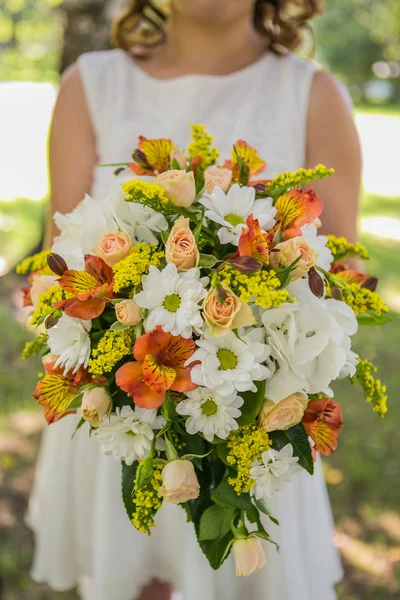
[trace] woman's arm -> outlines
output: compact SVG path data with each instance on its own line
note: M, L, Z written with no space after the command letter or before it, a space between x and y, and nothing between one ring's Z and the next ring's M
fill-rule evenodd
M336 79L325 72L320 72L315 75L311 93L307 130L306 168L311 168L320 163L335 169L335 174L327 179L315 184L315 189L324 201L324 211L322 217L322 232L344 236L354 243L357 238L357 221L362 161L358 135L352 117L351 109Z
M96 141L87 106L78 67L74 64L63 76L57 101L55 107L50 134L50 175L51 197L49 220L49 225L47 233L47 246L51 244L52 237L57 233L55 227L51 222L51 218L55 211L66 213L71 211L83 198L85 194L89 192L92 183L93 169L97 161L96 150Z

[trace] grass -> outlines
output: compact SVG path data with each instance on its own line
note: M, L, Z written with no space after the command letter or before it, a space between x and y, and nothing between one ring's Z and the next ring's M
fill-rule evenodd
M374 361L379 369L379 375L388 386L389 412L385 419L379 419L363 398L360 388L343 381L335 387L336 399L343 404L345 426L339 438L339 448L324 464L337 527L337 539L346 571L345 578L338 588L339 600L394 600L400 597L400 469L399 461L400 445L398 426L400 419L400 404L397 399L400 392L400 371L398 367L398 351L400 343L400 322L381 328L365 328L357 334L356 350L364 357ZM60 594L30 582L28 572L32 554L32 537L23 524L22 519L26 505L39 434L25 434L13 426L13 413L34 405L30 395L35 383L39 364L34 362L20 362L19 355L27 335L20 324L14 320L10 301L13 291L24 281L13 274L0 281L3 301L0 302L0 328L3 332L3 348L0 355L0 386L3 391L0 401L0 449L6 439L6 451L0 461L4 471L3 490L0 495L0 510L5 501L14 518L5 523L0 519L0 569L8 587L7 600L26 598L33 600L73 600L74 594ZM380 278L381 290L390 290L392 295L400 296L400 272L398 266L400 243L368 235L362 238L374 257L366 270ZM24 255L40 236L37 224L42 208L23 203L22 208L9 205L9 211L20 220L24 239L14 240L10 237L6 245L13 249L8 259L13 261L19 247ZM399 217L399 199L369 195L363 200L362 216L376 216ZM4 424L11 424L9 434L4 434Z
M356 105L356 112L364 114L369 114L389 116L395 116L400 117L400 104L394 104L392 105Z

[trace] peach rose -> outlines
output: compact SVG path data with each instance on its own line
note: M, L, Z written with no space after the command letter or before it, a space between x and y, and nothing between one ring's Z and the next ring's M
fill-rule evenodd
M109 395L103 387L90 387L84 392L82 400L81 409L82 417L93 427L99 427L104 416L109 409L111 400Z
M117 303L115 307L116 316L118 321L124 325L128 326L132 326L136 325L141 322L142 318L142 310L133 299L126 299Z
M196 499L199 495L200 487L193 465L190 461L177 459L170 462L162 469L162 478L163 484L158 491L159 495L163 497L165 501L175 504L184 503L192 499Z
M236 566L236 576L247 576L260 570L267 564L267 560L265 551L260 540L254 536L243 539L236 539L233 543L232 547Z
M195 200L196 194L194 175L192 171L188 172L184 170L170 170L156 176L156 180L158 184L164 191L166 195L176 206L187 207L191 206Z
M283 242L277 244L274 249L270 254L270 264L273 269L280 265L284 267L288 267L300 256L301 258L292 271L290 278L292 282L304 276L314 264L318 256L312 246L302 237L295 237Z
M273 401L266 398L260 412L259 417L260 422L263 428L268 432L279 430L286 430L298 424L302 420L304 412L308 403L308 396L300 391L291 395L275 404Z
M114 233L107 233L102 238L94 247L94 253L106 263L109 267L113 267L118 262L127 256L132 247L132 243L129 235L125 232L118 232Z
M226 296L224 302L219 302L217 289L211 289L204 300L203 305L203 314L205 319L211 330L211 335L215 337L220 337L226 335L233 329L253 325L255 324L256 320L251 311L250 307L239 299L229 287L223 286Z
M51 287L57 283L58 278L53 275L32 275L32 285L30 289L30 296L32 304L35 309L38 307L39 297L44 293Z
M168 263L174 263L179 272L184 272L194 267L198 266L200 257L196 242L193 234L189 227L189 219L181 216L176 222L173 227L166 243L166 259Z
M221 188L226 194L231 186L232 180L232 171L227 168L221 168L213 166L209 166L204 172L205 188L206 193L211 193L215 187Z
M185 169L186 167L186 162L187 162L184 154L181 150L177 149L175 149L171 151L170 156L171 164L174 159L178 164L180 169Z

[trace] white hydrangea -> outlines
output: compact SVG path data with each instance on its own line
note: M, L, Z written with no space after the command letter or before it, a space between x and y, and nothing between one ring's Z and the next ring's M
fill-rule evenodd
M88 334L91 328L91 321L82 320L70 317L64 314L58 321L56 325L48 330L48 344L51 354L58 356L54 366L64 367L64 375L70 370L74 373L82 366L87 368L91 350L91 345L90 338Z
M276 492L284 490L290 482L295 474L302 471L302 467L298 464L298 457L293 457L293 448L291 444L288 444L278 451L271 448L262 454L262 462L255 461L250 471L250 477L254 482L249 493L258 500L270 500Z

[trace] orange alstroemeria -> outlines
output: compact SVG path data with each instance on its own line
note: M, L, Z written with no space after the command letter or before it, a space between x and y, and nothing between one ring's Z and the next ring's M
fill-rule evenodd
M233 174L233 181L238 181L239 177L238 160L237 155L248 165L249 171L249 178L260 173L265 169L266 165L265 161L260 157L257 150L249 145L243 140L238 140L235 144L232 150L232 155L231 160L225 161L224 167L232 170Z
M74 297L54 303L54 307L63 310L68 316L85 320L94 319L102 314L108 301L113 297L113 271L103 260L96 256L90 255L85 256L85 271L71 270L66 270L58 282L61 288L74 296Z
M281 232L281 239L284 240L301 235L301 227L313 221L323 212L323 205L322 201L312 188L307 191L303 191L299 189L294 189L283 195L276 201L275 206L277 210L277 214L276 219L279 224Z
M258 220L254 218L254 214L250 214L246 220L246 227L243 228L241 233L238 245L238 250L235 256L250 256L267 265L269 261L269 235L262 231Z
M148 139L140 135L139 140L138 148L134 151L133 155L134 162L129 165L132 171L138 175L147 175L154 176L167 171L170 167L170 159L171 153L174 148L172 141L168 139Z
M180 392L192 391L198 386L191 381L190 374L192 366L184 367L185 363L193 354L196 348L193 339L186 339L165 332L158 326L155 331L142 335L136 342L134 348L134 357L136 362L129 362L120 367L116 374L116 382L119 388L126 392L133 400L137 406L149 409L161 406L166 398L166 392L170 390Z
M303 417L303 422L307 435L313 439L315 445L313 449L328 457L337 447L337 440L340 429L343 424L342 408L340 404L332 401L329 397L309 401Z

